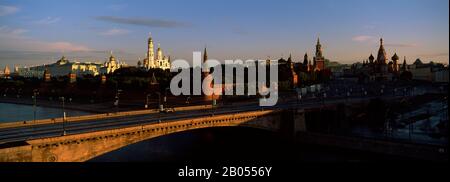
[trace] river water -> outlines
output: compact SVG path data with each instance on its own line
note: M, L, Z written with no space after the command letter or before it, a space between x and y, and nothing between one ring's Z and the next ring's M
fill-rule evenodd
M406 160L398 157L389 156L367 152L320 146L315 145L295 144L276 133L252 128L232 127L221 127L219 128L212 128L200 129L176 133L139 142L105 154L90 160L90 162L169 162L192 161L283 161L312 162L377 161Z
M26 105L6 103L0 103L0 122L10 122L19 121L34 120L34 110L32 105ZM61 108L36 107L36 119L45 119L52 118L63 117L63 112ZM71 110L65 109L66 113L66 116L73 116L86 115L91 113L81 111Z

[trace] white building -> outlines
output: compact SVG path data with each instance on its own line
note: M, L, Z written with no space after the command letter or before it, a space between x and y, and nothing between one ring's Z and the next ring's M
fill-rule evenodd
M122 63L119 63L116 59L111 53L109 60L104 63L96 62L95 63L91 62L71 62L64 56L59 60L55 63L47 65L43 65L31 67L27 68L27 67L16 68L15 70L19 76L28 77L33 77L42 78L45 70L47 69L50 73L52 77L65 76L69 75L71 73L75 73L79 77L85 75L93 75L95 76L101 74L108 74L112 73L126 64Z
M109 74L114 72L118 69L126 65L124 64L126 63L121 63L117 61L115 57L113 55L111 50L111 53L108 61L105 62L101 68L100 71L101 74Z
M156 58L154 52L154 47L152 37L150 36L148 40L148 50L146 56L146 57L143 61L142 65L138 63L138 66L142 67L146 69L157 68L164 69L162 70L170 69L171 64L170 63L170 57L168 57L164 56L162 49L161 50L159 43L158 45Z

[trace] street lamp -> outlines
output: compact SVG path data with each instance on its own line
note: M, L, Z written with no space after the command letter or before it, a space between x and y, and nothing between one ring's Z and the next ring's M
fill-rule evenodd
M350 97L350 92L347 92L347 96L346 94L347 98L346 96L348 102L348 98Z
M7 91L8 93L9 88L6 88L4 92L4 95L2 96L6 97L7 95Z
M17 98L21 98L20 97L22 90L21 88L20 88L17 93Z
M161 122L161 116L160 116L162 111L163 111L164 108L162 104L161 106L161 94L160 92L156 92L156 93L158 96L158 111L159 109L158 114L158 122Z
M186 99L186 104L190 104L191 97L189 95Z
M33 92L33 97L32 95L33 101L33 115L34 115L33 119L33 123L37 122L36 121L36 110L37 100L37 96L39 93L37 89L34 89Z
M146 97L146 101L145 108L147 109L148 108L149 98L151 95L152 94L147 94Z
M116 114L118 112L119 102L119 96L122 91L123 90L118 89L116 93L115 99L116 99L115 103L114 104L116 107Z
M67 135L66 134L65 123L66 118L65 105L65 99L64 97L60 97L60 98L62 102L63 118L62 124L63 128L63 136Z
M170 88L167 88L166 87L164 96L163 101L166 108L167 106L167 90L171 89Z
M214 94L215 90L213 90L212 95L212 104L211 102L212 105L211 106L212 116L214 116L214 109L216 105L215 92Z

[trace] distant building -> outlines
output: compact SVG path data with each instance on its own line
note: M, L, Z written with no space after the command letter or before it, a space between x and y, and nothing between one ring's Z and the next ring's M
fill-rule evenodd
M17 75L25 77L34 77L41 78L45 71L46 70L51 73L52 78L53 77L66 76L70 74L74 74L78 77L85 75L91 75L96 76L100 74L109 74L126 65L125 63L119 63L116 59L111 53L109 60L102 64L97 62L98 63L86 62L70 62L64 55L55 63L47 65L40 65L40 66L16 68Z
M151 36L148 39L148 48L146 56L142 63L139 59L138 63L138 67L141 67L146 69L157 68L164 69L162 70L170 69L171 64L170 63L170 57L168 57L164 56L163 52L159 44L158 45L156 57L155 58L154 49L153 40Z
M352 65L353 73L368 79L363 79L368 81L379 80L390 80L398 78L399 74L403 72L398 62L399 58L396 53L391 57L391 61L387 63L388 59L383 43L383 39L381 37L380 41L380 45L376 59L372 54L369 56L368 60L365 60L361 63L356 63Z
M50 82L51 80L51 74L49 70L47 69L45 69L43 77L44 77L44 81L46 82Z
M5 67L2 73L1 72L1 76L5 77L9 77L11 74L10 70L8 66L5 66Z
M449 71L448 66L447 68L439 70L435 72L434 73L434 82L443 83L448 83L449 81Z
M417 80L435 82L442 82L446 80L447 80L448 83L448 68L445 68L444 65L440 64L436 64L432 62L424 64L420 59L416 59L416 60L413 64L408 66L408 70L412 73L413 78L411 79ZM445 76L445 73L447 73L447 76Z
M126 65L123 63L119 63L117 62L115 57L113 56L112 51L111 51L109 59L103 65L100 69L100 74L108 74L113 73L118 69ZM93 74L95 75L99 74L97 73L98 74Z

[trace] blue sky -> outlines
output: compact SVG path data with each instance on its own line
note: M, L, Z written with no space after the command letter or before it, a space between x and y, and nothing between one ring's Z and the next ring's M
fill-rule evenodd
M105 60L111 50L119 58L134 66L139 57L144 57L146 50L146 40L150 31L156 44L160 43L166 54L170 54L172 58L192 59L192 51L201 51L206 45L210 57L220 60L256 58L260 59L286 57L291 53L295 60L301 60L305 52L312 56L316 39L320 36L326 58L344 63L350 63L366 59L371 53L377 53L379 37L383 37L389 57L396 52L401 57L406 56L409 63L418 58L429 61L448 63L449 51L449 0L310 0L306 1L296 0L249 0L245 1L237 0L220 1L216 0L160 0L156 1L142 0L121 1L117 0L58 0L0 0L0 66L16 64L23 65L33 65L53 62L63 54L70 58L82 61Z

